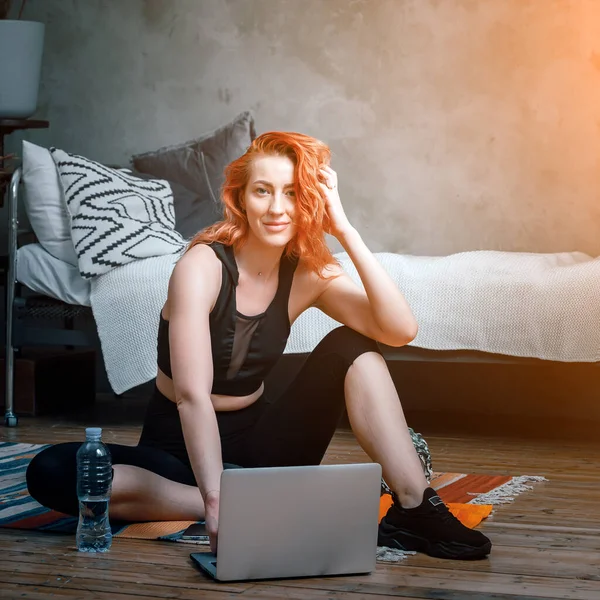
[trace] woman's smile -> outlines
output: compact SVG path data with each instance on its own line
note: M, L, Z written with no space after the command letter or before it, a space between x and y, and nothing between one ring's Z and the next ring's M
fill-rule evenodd
M283 231L287 229L290 223L283 221L273 221L269 222L264 222L263 225L268 231L274 233L278 233Z

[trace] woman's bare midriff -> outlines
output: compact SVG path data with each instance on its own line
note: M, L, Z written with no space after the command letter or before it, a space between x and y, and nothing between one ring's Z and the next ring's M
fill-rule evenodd
M257 391L247 396L228 396L215 394L211 394L211 398L215 411L233 411L242 409L248 407L258 399L262 394L264 390L264 384L263 382ZM156 385L161 394L176 404L176 400L174 386L172 379L159 369L156 380Z

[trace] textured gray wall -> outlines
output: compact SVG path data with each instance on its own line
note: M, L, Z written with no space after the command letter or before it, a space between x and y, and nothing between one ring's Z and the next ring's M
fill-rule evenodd
M28 139L109 162L125 164L131 154L186 140L225 122L244 109L254 110L258 132L276 129L303 131L330 143L347 212L373 250L433 255L476 249L548 252L579 250L600 256L600 3L595 0L66 0L29 0L25 17L48 24L39 115L51 120L51 131L27 133Z

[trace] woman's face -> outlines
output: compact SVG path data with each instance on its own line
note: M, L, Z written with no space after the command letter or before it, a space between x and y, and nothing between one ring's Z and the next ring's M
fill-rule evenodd
M286 156L262 155L257 157L253 160L249 179L244 192L244 206L249 225L251 235L270 246L283 247L293 238L297 230L294 220L296 205L294 185L294 163Z

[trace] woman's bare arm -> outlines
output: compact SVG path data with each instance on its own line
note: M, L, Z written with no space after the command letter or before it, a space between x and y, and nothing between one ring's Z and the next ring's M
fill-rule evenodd
M219 490L222 468L221 447L215 411L211 401L213 370L209 324L209 315L220 286L220 264L209 246L198 245L186 253L178 263L170 280L168 305L170 353L174 389L187 451L198 486L204 500L209 492Z
M371 338L391 346L402 346L413 340L417 333L417 323L403 295L381 265L365 245L360 236L355 230L349 230L340 240L353 262L364 286L364 291L338 266L327 267L329 272L338 276L329 280L314 305L334 319Z
M326 283L314 305L334 319L371 338L391 346L402 346L413 340L417 334L417 323L405 298L393 281L367 247L356 229L352 227L344 212L338 192L337 175L329 166L324 166L320 173L322 181L321 186L325 201L330 233L335 236L345 249L352 261L364 286L364 290L359 288L339 266L328 267L329 275L337 275Z

